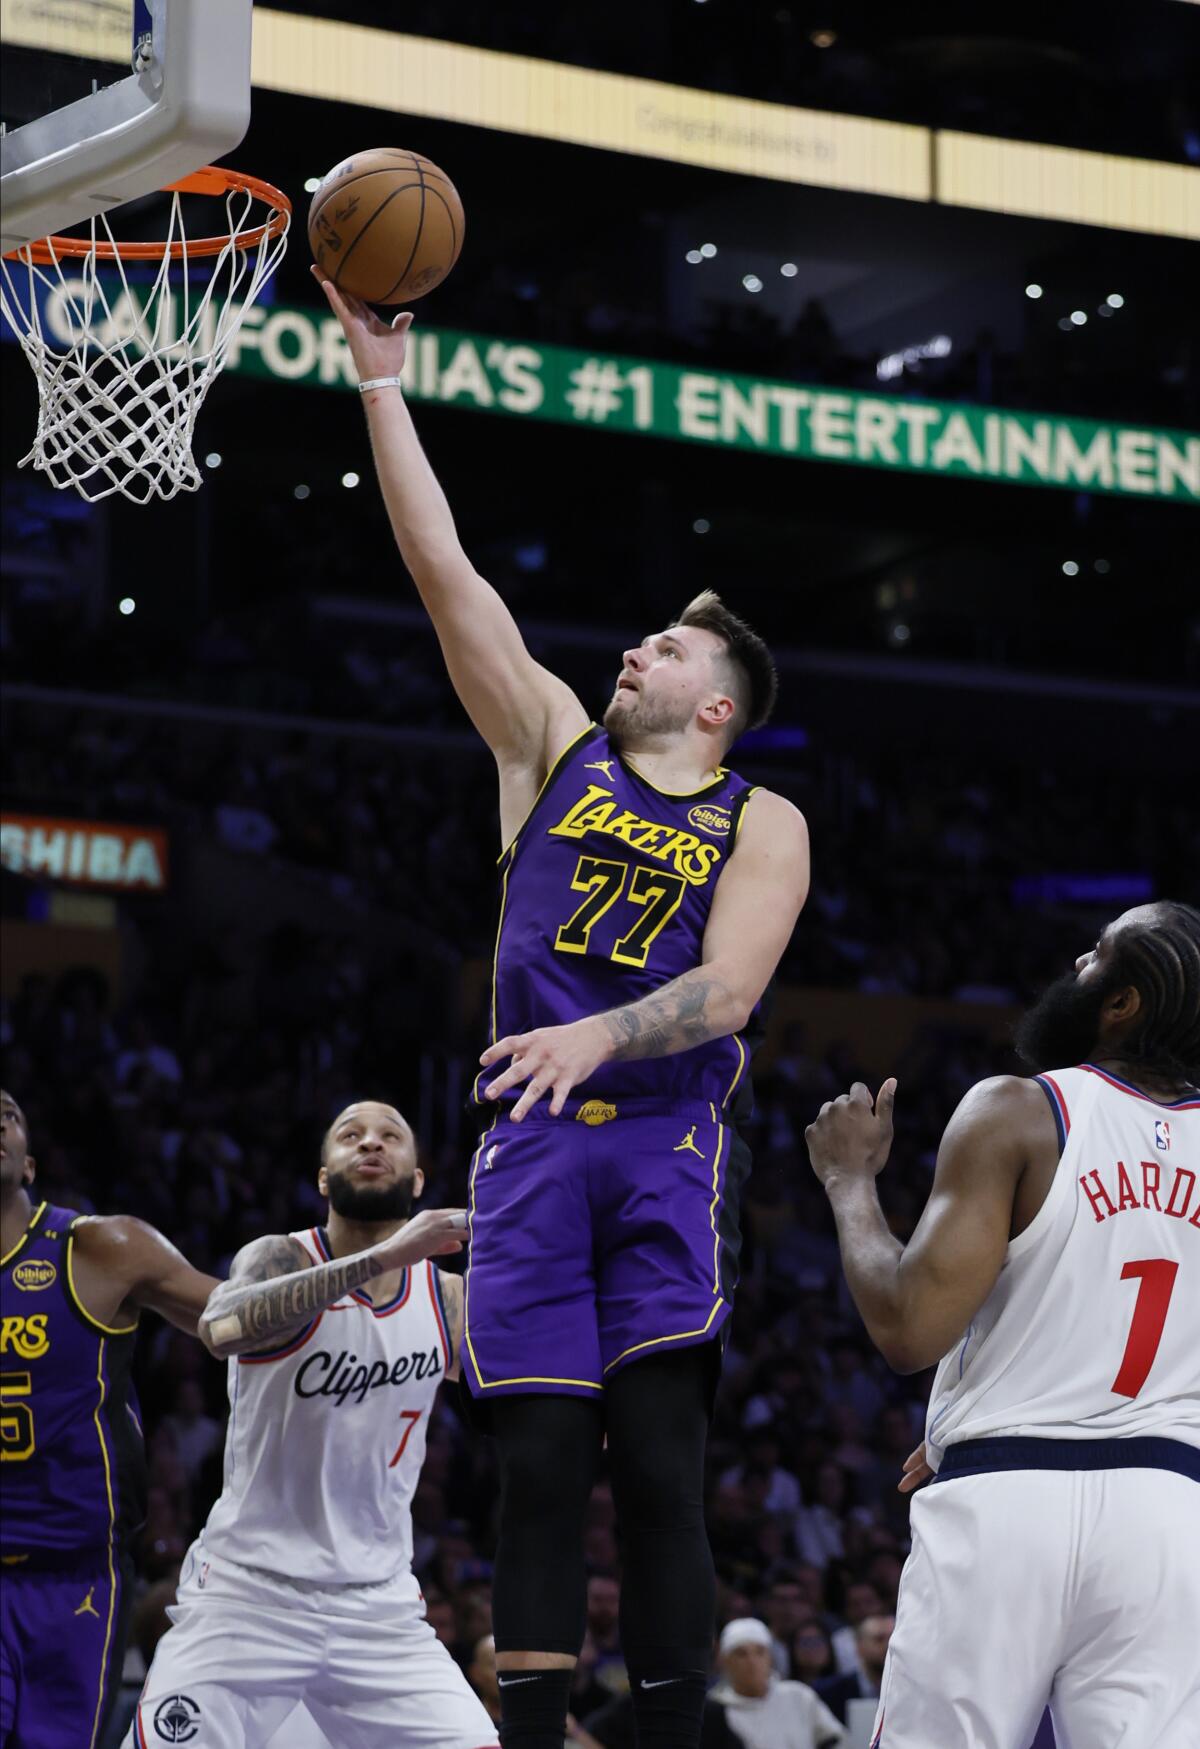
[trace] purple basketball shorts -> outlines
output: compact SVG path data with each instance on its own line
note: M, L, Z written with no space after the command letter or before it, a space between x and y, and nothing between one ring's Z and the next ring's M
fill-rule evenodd
M518 1124L499 1114L476 1148L470 1172L470 1256L467 1280L464 1373L475 1398L535 1392L597 1396L616 1369L651 1354L703 1343L717 1336L731 1309L738 1248L736 1197L741 1165L729 1166L741 1145L710 1103L675 1108L644 1100L617 1104L569 1101L561 1117L551 1118L544 1102Z
M112 1582L106 1555L76 1568L45 1570L16 1565L0 1568L0 1741L16 1749L77 1749L100 1740L101 1728L121 1677L127 1621L128 1576L116 1565Z

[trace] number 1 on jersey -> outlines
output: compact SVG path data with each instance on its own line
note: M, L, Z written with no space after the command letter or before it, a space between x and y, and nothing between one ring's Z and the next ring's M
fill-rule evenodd
M1135 1398L1145 1383L1157 1355L1179 1266L1176 1261L1159 1259L1128 1262L1122 1269L1121 1280L1141 1278L1122 1364L1111 1388L1114 1394Z

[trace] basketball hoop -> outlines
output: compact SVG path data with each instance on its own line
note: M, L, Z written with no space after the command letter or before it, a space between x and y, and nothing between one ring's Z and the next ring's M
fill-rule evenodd
M170 212L165 241L125 243L114 238L106 213L92 219L87 237L51 236L0 258L0 309L18 338L38 382L39 412L34 445L19 465L32 464L61 489L71 485L90 502L118 493L139 504L197 489L202 481L191 450L199 410L248 309L284 255L291 214L290 200L270 183L233 171L209 166L168 185ZM224 197L226 231L188 240L180 195ZM134 264L152 276L143 284Z

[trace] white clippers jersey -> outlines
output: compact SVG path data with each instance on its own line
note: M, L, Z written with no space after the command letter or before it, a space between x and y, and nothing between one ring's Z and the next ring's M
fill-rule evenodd
M379 1583L410 1571L413 1547L411 1505L424 1460L429 1412L451 1362L447 1325L436 1269L427 1261L405 1271L396 1298L377 1309L357 1291L324 1310L310 1325L274 1352L232 1358L227 1372L230 1413L225 1450L223 1491L210 1514L201 1540L212 1553L244 1566L322 1585ZM322 1229L293 1234L316 1264L332 1257Z
M961 1341L939 1364L928 1412L926 1440L935 1469L948 1445L976 1437L1001 1435L1085 1439L1155 1436L1200 1445L1200 1096L1161 1105L1103 1071L1086 1065L1039 1076L1058 1123L1062 1155L1046 1201L1028 1228L1010 1243L998 1281Z

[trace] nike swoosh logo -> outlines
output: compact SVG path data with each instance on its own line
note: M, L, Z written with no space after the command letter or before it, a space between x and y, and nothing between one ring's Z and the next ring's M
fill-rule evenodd
M669 1685L682 1680L675 1677L675 1679L665 1679L652 1682L642 1679L640 1687L647 1690Z
M527 1683L539 1680L537 1675L513 1678L498 1677L498 1687L514 1686L523 1683Z

